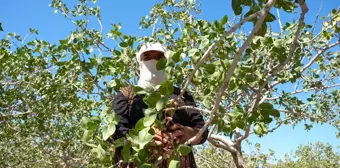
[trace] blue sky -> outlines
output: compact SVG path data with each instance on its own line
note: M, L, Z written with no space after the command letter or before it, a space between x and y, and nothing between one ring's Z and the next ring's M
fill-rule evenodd
M0 32L0 38L4 37L7 32L14 32L23 37L29 32L28 28L35 28L39 30L39 35L34 37L55 43L59 40L65 38L74 27L74 25L66 19L59 13L55 14L53 9L47 5L51 2L47 0L36 0L34 1L20 0L3 1L0 7L0 19L4 32ZM264 152L269 148L275 150L277 158L283 158L285 153L295 149L298 145L318 141L331 143L334 147L338 146L340 141L335 136L335 129L327 125L314 125L314 128L308 132L304 130L303 124L300 124L295 127L289 126L283 126L273 133L261 138L251 135L248 139L253 143L259 142ZM129 0L119 1L105 0L98 0L97 4L101 7L102 22L104 27L104 34L110 29L112 23L116 23L120 22L122 25L122 31L127 34L135 35L139 36L144 35L151 35L151 31L139 30L139 22L142 17L148 14L153 4L160 2L159 0L149 0L145 1ZM231 7L231 0L202 0L202 12L197 18L212 20L220 20L225 14L232 18L233 14ZM334 8L338 8L340 4L339 0L307 0L309 11L306 16L306 20L307 24L312 24L319 9L322 3L323 6L319 16L325 16ZM282 22L289 21L293 19L297 20L300 14L289 14L281 12L281 18ZM279 24L273 23L273 30L278 30ZM317 22L316 33L320 28L321 22ZM276 10L270 11L276 15ZM91 23L95 25L96 23ZM247 150L245 145L245 150Z

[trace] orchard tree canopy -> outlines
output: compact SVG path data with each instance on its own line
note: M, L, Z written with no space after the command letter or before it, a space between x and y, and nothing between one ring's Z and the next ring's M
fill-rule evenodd
M317 141L318 142L313 143L309 143L304 145L299 145L296 150L287 153L283 159L276 159L274 150L264 154L261 150L261 144L255 144L255 147L250 154L244 155L248 166L253 168L257 167L278 168L317 168L335 168L339 166L340 162L340 153L335 150L330 144ZM209 146L199 151L198 150L196 159L198 164L203 167L218 168L222 167L235 168L231 155L226 151L222 149L211 146ZM276 160L276 163L271 163Z
M203 4L198 0L166 0L153 6L149 15L141 18L140 27L152 31L152 35L139 37L121 32L121 24L114 22L109 30L104 30L101 21L100 7L96 5L96 0L80 0L73 6L61 0L52 0L49 6L76 26L67 37L61 37L58 43L52 43L40 39L26 40L28 36L34 36L40 32L30 27L30 34L24 37L11 32L0 40L0 154L0 164L6 167L98 167L112 167L112 156L117 147L123 146L123 157L125 161L132 160L142 167L152 167L155 163L150 160L147 148L154 135L151 127L160 123L155 117L163 111L171 111L176 109L195 108L205 115L206 123L196 136L177 148L169 161L169 167L178 167L178 156L187 154L191 149L188 145L209 128L209 143L230 153L236 167L248 167L242 153L242 142L247 139L251 133L261 137L271 133L284 124L294 125L303 122L309 131L314 123L328 123L340 131L340 90L340 53L339 49L340 17L340 8L335 8L322 18L317 16L316 20L322 19L322 27L320 31L315 31L315 23L305 23L305 15L308 11L308 0L231 0L230 5L234 12L234 16L225 16L211 21L197 18ZM157 68L166 72L167 80L158 88L147 90L134 86L135 92L147 95L143 100L150 106L145 112L145 116L128 134L126 140L122 138L110 143L119 119L111 110L111 103L118 90L122 87L136 84L139 73L135 56L142 43L158 41L167 46L167 59L161 59L157 64ZM169 107L169 97L174 85L182 88L181 95L186 91L190 91L195 97L197 107L187 106ZM299 20L282 23L279 12L286 15L300 14ZM99 29L90 26L89 20L97 20ZM272 31L271 24L280 24L280 31ZM250 31L245 31L245 23L250 25ZM0 31L3 31L5 23L0 23Z

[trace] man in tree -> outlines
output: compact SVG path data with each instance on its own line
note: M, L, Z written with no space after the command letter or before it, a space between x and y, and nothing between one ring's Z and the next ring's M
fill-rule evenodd
M205 123L202 115L198 110L190 109L184 110L176 110L173 116L166 116L167 126L164 130L159 130L156 126L152 126L155 132L153 144L161 146L167 146L165 150L163 147L163 152L168 152L167 150L172 151L173 146L166 145L171 142L184 143L194 136L195 136L199 129L203 127ZM148 108L147 104L143 100L144 95L134 95L132 87L126 87L119 91L113 102L113 111L121 117L114 135L115 139L122 137L126 134L128 130L134 127L138 120L144 117L144 110ZM165 58L164 54L167 49L159 43L147 43L142 46L137 56L140 72L140 77L137 85L143 88L151 87L155 87L162 84L165 81L164 70L157 70L156 65L158 60ZM194 158L192 151L189 155L180 158L180 167L187 168L197 167ZM185 105L190 106L195 106L194 98L189 93L185 92L182 100ZM208 132L207 129L202 136L197 140L191 143L191 145L201 144L205 142L207 138ZM171 99L173 100L177 100L181 90L175 86ZM117 149L115 160L117 162L121 160L120 153L122 149ZM163 161L159 167L167 167L166 161ZM120 167L129 166L125 163L120 165Z

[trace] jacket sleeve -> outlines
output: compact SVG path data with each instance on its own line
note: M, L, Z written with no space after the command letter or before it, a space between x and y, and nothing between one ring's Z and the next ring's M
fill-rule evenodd
M130 111L132 109L130 109L127 98L120 92L118 92L115 98L114 98L112 106L113 112L119 116L120 116L120 120L119 122L116 126L116 130L113 137L115 139L117 139L124 136L126 134L130 127L130 123L129 121L130 115L129 117Z
M189 116L190 120L190 126L194 128L199 128L199 129L203 127L205 123L203 116L200 112L200 111L192 109L188 109L187 112ZM190 94L186 93L185 95L184 93L184 100L186 105L193 106L197 107L196 106L193 96ZM202 135L202 139L199 144L203 144L207 139L208 135L208 129L206 129L204 133Z

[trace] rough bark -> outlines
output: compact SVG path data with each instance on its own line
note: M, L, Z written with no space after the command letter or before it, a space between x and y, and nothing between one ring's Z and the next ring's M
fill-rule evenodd
M235 144L236 152L232 152L231 154L233 158L233 160L237 168L246 168L247 166L242 154L241 147L241 145L239 144Z

